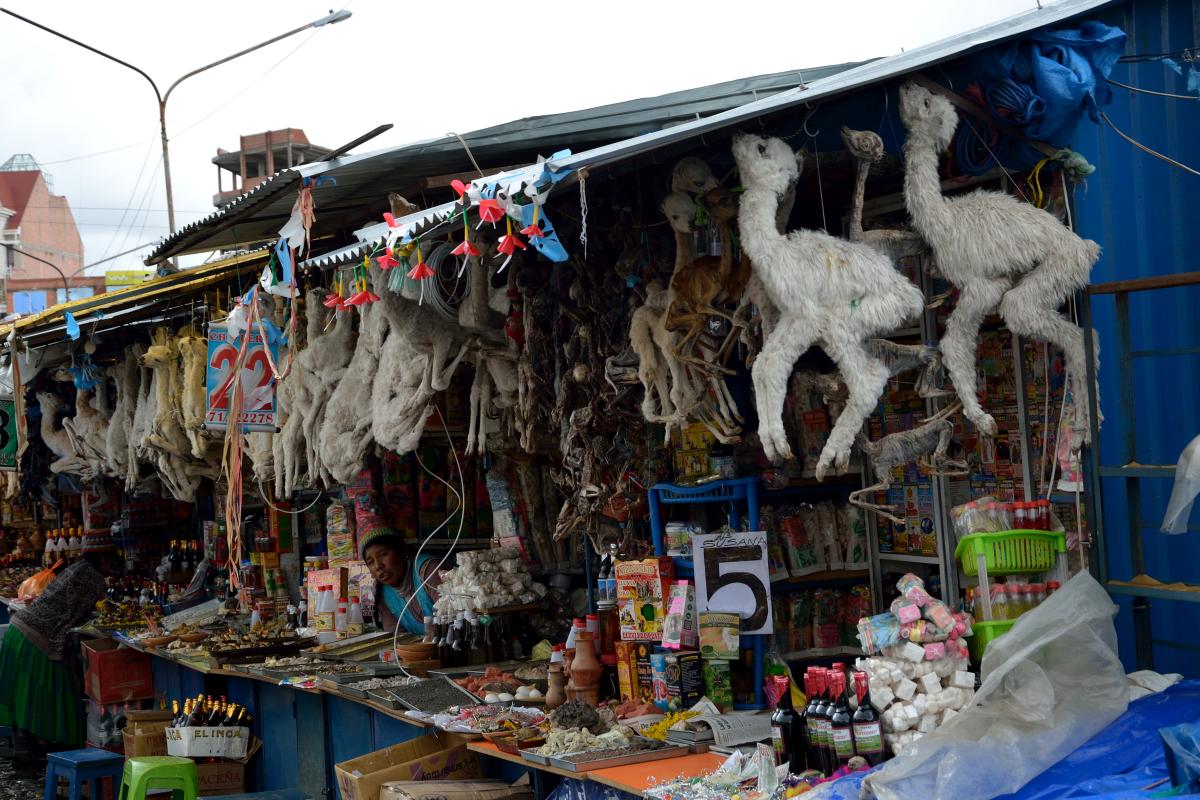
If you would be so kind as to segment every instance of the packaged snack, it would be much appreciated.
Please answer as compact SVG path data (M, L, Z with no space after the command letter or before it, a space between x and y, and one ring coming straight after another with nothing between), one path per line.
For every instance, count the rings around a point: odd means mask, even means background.
M839 509L840 519L839 528L845 532L845 546L843 568L847 570L864 570L869 568L870 560L867 539L867 526L862 509L847 504Z
M738 613L712 612L699 613L700 643L700 652L707 658L735 660L739 657L741 621Z
M810 649L814 646L813 631L814 624L813 609L813 594L808 591L800 591L790 597L790 614L787 615L790 621L790 632L789 649L795 651L805 651Z
M841 644L841 602L843 598L843 591L831 589L818 589L813 594L814 599L815 635L814 647L821 649L839 648Z
M731 678L730 661L722 659L705 659L703 669L705 694L724 714L733 710L733 696Z
M797 577L824 571L826 570L825 560L816 538L815 516L811 514L812 508L788 507L781 511L778 520L778 525L781 543L787 558L789 571L793 577Z
M696 647L698 642L698 631L696 615L695 588L687 580L674 582L670 588L667 612L663 627L663 647L677 650L681 648L691 649Z

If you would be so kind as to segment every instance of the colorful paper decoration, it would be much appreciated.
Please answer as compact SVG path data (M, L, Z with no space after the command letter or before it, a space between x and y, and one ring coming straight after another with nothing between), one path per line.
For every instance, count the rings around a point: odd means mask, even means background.
M528 249L526 243L513 234L511 218L506 217L506 234L499 241L497 247L497 253L506 257L498 269L498 272L503 271L511 260L517 249L524 250Z

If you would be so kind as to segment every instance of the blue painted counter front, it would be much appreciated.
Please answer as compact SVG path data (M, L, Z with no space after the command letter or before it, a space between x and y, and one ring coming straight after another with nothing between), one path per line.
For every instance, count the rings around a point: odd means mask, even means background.
M209 674L158 656L153 658L153 675L156 695L172 699L200 695L223 696L246 707L254 717L251 733L262 740L262 747L247 771L247 792L297 789L313 798L337 797L334 764L425 735L429 729L387 715L362 703L323 692L305 691L249 678ZM513 782L527 771L521 766L481 756L485 776Z

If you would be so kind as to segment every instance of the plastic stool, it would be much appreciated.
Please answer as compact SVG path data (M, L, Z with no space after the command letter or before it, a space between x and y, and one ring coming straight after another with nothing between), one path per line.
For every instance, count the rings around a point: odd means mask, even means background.
M43 800L56 800L59 778L68 781L68 797L72 800L81 800L83 796L83 786L87 783L89 787L88 797L92 800L101 800L100 781L105 778L110 779L112 788L107 796L115 796L121 775L123 757L96 747L48 754Z
M144 800L149 789L171 789L174 800L196 800L199 794L197 770L194 762L186 758L167 756L133 757L125 761L119 800Z

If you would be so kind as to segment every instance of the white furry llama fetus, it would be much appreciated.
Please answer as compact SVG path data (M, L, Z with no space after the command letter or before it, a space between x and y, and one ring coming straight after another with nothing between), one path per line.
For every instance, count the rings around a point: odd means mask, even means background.
M1082 330L1058 313L1058 308L1072 293L1086 285L1100 249L1097 243L1080 238L1047 212L1007 194L981 190L950 198L942 197L938 169L939 154L948 146L959 121L951 101L910 82L900 89L900 114L909 134L904 146L906 172L904 182L905 200L914 225L934 252L938 269L959 291L958 303L949 318L941 346L947 369L968 417L985 436L995 434L995 420L982 409L977 396L976 349L979 328L985 316L997 307L1008 328L1016 334L1050 342L1063 349L1076 398L1086 397ZM1080 403L1076 422L1085 444L1090 438L1086 403Z
M867 245L849 242L818 231L798 230L782 236L775 227L777 206L793 187L801 170L797 157L783 140L742 134L735 137L732 150L745 188L738 217L743 247L777 310L780 318L751 369L759 419L759 436L766 456L774 461L793 457L781 419L789 377L797 357L818 341L837 364L849 388L849 398L825 445L815 470L820 480L831 466L843 471L848 465L852 443L864 420L877 403L890 373L887 364L867 351L864 341L897 329L921 312L924 300L920 290L894 269L890 260Z

